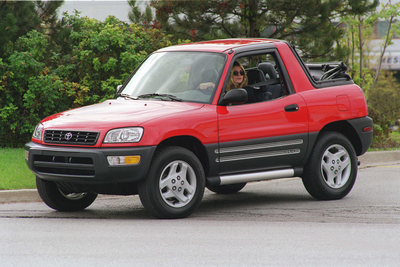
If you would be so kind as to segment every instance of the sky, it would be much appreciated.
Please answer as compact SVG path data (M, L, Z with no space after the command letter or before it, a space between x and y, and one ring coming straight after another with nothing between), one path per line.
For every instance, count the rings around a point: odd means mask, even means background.
M69 14L73 14L74 9L81 11L81 16L83 17L87 16L88 17L97 19L102 21L110 15L112 15L123 21L129 22L128 15L130 8L126 0L110 0L106 1L94 0L65 0L63 5L60 7L59 11L60 15L67 10ZM137 1L142 3L144 5L146 1Z

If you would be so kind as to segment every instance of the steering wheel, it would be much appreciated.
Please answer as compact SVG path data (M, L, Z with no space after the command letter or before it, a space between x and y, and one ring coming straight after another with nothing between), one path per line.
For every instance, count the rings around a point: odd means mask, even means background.
M207 95L211 95L214 89L214 88L210 86L210 87L205 88L207 89L200 89L200 84L195 90L201 91L203 93Z

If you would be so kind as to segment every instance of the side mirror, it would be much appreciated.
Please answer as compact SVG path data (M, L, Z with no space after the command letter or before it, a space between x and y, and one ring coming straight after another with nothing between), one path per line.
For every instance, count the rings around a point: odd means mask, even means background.
M237 89L232 89L226 93L223 97L220 102L220 105L237 104L241 104L247 102L248 98L247 90L240 88Z
M122 88L122 85L118 85L116 88L115 93L115 97L117 97L118 93L119 93L121 88Z

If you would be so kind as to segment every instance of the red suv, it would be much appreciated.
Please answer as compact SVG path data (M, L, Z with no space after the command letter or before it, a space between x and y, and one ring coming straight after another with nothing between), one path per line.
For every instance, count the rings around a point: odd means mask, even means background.
M351 191L357 175L357 157L368 149L372 138L372 121L367 115L367 107L363 92L350 78L343 63L305 64L290 44L284 41L261 39L228 39L168 47L152 53L117 91L115 99L53 115L40 122L33 133L32 141L25 145L27 165L36 174L38 192L45 203L52 208L62 211L72 211L84 209L92 203L98 194L139 195L144 207L153 215L160 218L177 218L189 216L200 204L205 188L221 194L238 192L249 182L290 177L301 177L308 192L317 199L341 199ZM242 76L246 81L228 91L235 76Z

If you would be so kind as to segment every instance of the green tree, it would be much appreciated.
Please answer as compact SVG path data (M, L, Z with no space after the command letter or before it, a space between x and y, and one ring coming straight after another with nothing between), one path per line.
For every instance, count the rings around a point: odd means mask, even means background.
M393 75L393 72L389 71L383 71L379 80L374 88L368 92L368 98L369 114L374 120L374 138L372 147L385 148L393 146L399 146L395 142L391 140L389 135L391 126L400 118L400 84Z
M47 35L35 30L30 31L13 42L7 58L0 58L0 147L5 146L20 147L29 140L33 129L40 120L55 113L72 108L95 103L113 97L117 85L121 84L148 54L162 47L171 45L170 37L153 28L145 29L135 24L129 25L111 16L104 21L81 17L77 14L71 15L66 14L60 25L61 29L55 33L58 43Z
M349 15L342 18L341 22L347 33L343 39L339 44L349 47L349 57L346 62L350 69L350 73L355 82L359 85L366 91L371 90L377 83L380 73L382 61L386 50L389 45L393 44L392 40L395 36L400 34L400 22L395 19L400 16L400 3L392 4L390 0L385 4L381 4L380 9L368 11L363 15L357 14ZM371 41L374 34L373 30L378 21L384 21L388 22L386 34L382 37L381 48L378 55L371 52Z
M32 30L37 30L45 33L51 36L59 30L60 28L58 24L57 9L63 4L64 0L50 1L44 1L40 0L32 1L18 1L0 0L0 37L0 57L3 57L4 53L12 51L12 44L20 37Z
M33 29L37 29L40 25L41 21L35 6L34 2L30 1L14 1L2 0L0 3L0 57L1 59L6 52L12 51L12 45L19 37L24 35Z
M68 48L54 56L53 61L59 63L61 66L54 70L56 74L67 79L71 82L78 83L83 86L91 89L87 99L77 99L75 104L80 105L83 103L88 104L94 103L112 97L116 86L122 83L129 75L146 57L150 53L162 47L167 46L172 44L167 36L157 29L145 29L135 24L130 25L115 18L110 16L103 22L93 19L80 17L76 14L71 16L67 14L63 22L69 33L65 39L68 44Z
M48 1L36 0L35 3L36 7L39 17L41 20L41 24L42 32L53 39L57 38L57 34L61 29L61 25L60 25L58 16L57 11L63 4L65 0L52 0Z
M380 74L382 61L386 50L388 46L393 44L393 39L396 35L400 35L400 22L395 20L400 17L400 2L393 4L391 0L386 4L382 4L382 9L379 13L379 19L383 20L388 22L388 28L387 26L386 36L383 37L384 41L382 42L381 51L376 69L376 72L374 78L374 82L372 86L373 88L377 84Z
M137 5L137 1L135 0L129 0L127 1L131 8L131 11L129 11L128 16L129 20L133 23L140 24L142 27L147 28L151 27L154 22L154 18L152 10L150 6L146 6L145 11L143 14L140 9Z
M17 40L14 45L15 49L6 61L0 60L0 146L19 146L26 142L31 134L33 128L39 120L52 114L57 110L68 109L68 101L58 101L63 98L61 90L63 82L59 77L50 73L50 69L44 64L46 52L50 48L49 43L43 34L36 31L32 31Z
M348 14L362 14L369 10L375 9L378 4L378 0L369 1L363 0L285 0L281 1L271 0L234 0L230 1L220 0L194 1L178 1L152 0L151 5L155 10L156 18L153 23L154 27L161 28L167 32L173 34L175 39L191 39L195 41L219 38L254 37L263 37L289 40L301 50L304 58L312 59L319 58L333 59L337 60L337 56L343 57L347 50L337 45L335 50L333 49L334 45L343 36L344 32L337 22L339 18ZM135 14L140 15L137 9Z
M382 73L381 68L382 61L387 47L393 43L392 41L395 36L400 34L400 22L396 21L396 17L400 17L400 3L393 4L389 1L381 5L379 9L367 12L363 15L355 14L343 17L341 22L347 33L340 43L343 47L347 46L350 52L349 57L346 61L351 75L355 83L359 85L364 91L367 99L369 110L369 115L374 119L374 135L373 146L378 147L390 143L389 128L394 122L400 118L400 88L397 80L393 77L393 73L386 71ZM371 41L374 35L373 29L378 21L386 21L388 26L385 34L383 35L378 53L373 51Z

